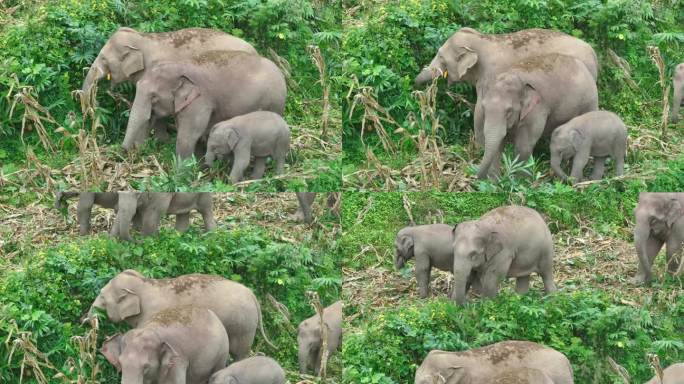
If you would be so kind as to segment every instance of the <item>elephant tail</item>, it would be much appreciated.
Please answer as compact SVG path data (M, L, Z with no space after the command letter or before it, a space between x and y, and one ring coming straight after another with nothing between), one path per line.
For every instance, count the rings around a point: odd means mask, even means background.
M271 342L266 335L263 326L263 320L261 308L259 302L255 296L253 294L253 297L257 310L258 319L257 319L260 332L264 340L268 345L274 349L278 349Z

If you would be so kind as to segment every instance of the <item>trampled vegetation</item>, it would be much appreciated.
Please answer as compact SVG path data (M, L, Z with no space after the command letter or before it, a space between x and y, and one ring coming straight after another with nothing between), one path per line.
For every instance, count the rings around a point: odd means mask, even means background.
M524 196L516 194L451 193L365 193L344 195L342 251L345 255L343 298L349 305L343 353L345 383L413 383L416 369L431 349L463 350L511 339L535 341L552 347L567 355L573 366L576 383L625 383L608 364L609 357L626 369L633 383L645 382L654 375L650 365L650 354L657 355L662 367L684 359L684 321L684 279L665 274L664 256L657 259L657 277L652 287L636 287L627 280L636 273L637 261L631 234L634 219L632 213L638 197L637 189L623 191L620 200L613 191L593 186L590 191L550 194L543 192L530 192ZM419 300L412 261L399 272L393 267L394 239L398 230L409 224L456 223L477 218L491 209L505 204L521 204L534 208L544 216L554 237L555 260L554 275L559 291L550 296L544 296L540 278L533 276L531 292L524 296L516 295L512 281L507 282L498 296L490 301L475 297L464 307L455 306L449 299L451 274L433 270L432 297Z
M254 291L261 303L266 334L278 349L272 349L258 335L252 350L274 357L285 368L292 383L308 378L298 375L297 354L297 323L315 313L306 291L317 292L324 306L337 300L341 290L340 266L336 257L339 226L335 218L316 205L316 222L311 226L294 222L292 216L297 206L294 194L225 194L215 200L215 215L220 228L210 233L199 232L201 219L197 217L189 232L181 234L172 229L172 223L167 222L158 237L143 238L139 243L123 243L111 239L106 235L112 212L97 210L93 217L95 235L78 237L74 203L65 217L51 208L49 199L19 209L3 203L0 208L15 232L13 237L3 227L2 236L6 252L0 262L0 340L0 382L19 383L23 372L23 383L118 383L121 377L97 350L106 336L128 330L128 325L112 323L100 316L98 328L79 323L103 285L121 270L133 268L150 277L162 278L191 273L217 274L246 285ZM338 382L342 364L339 355L329 359L328 374L330 382Z
M340 9L324 2L270 0L266 1L182 0L172 1L61 1L5 1L0 6L0 91L0 160L7 187L14 191L27 187L52 187L106 190L124 187L153 190L229 190L272 191L292 190L329 191L339 189L341 166L341 120L338 93L329 90L339 88L339 61L336 54L341 36ZM292 129L292 145L285 176L274 177L271 170L261 182L246 182L237 187L231 185L226 170L201 170L196 161L175 165L175 140L165 144L152 139L136 154L128 155L121 149L129 111L135 93L133 84L123 84L111 90L107 81L101 81L97 109L82 111L79 97L72 91L80 89L87 69L111 34L123 25L145 32L163 32L192 27L213 28L241 37L253 45L260 54L278 63L286 74L288 93L285 117Z
M478 182L474 174L484 152L474 144L472 107L475 101L475 88L463 83L448 87L445 80L439 80L434 87L414 89L413 79L430 61L449 36L462 27L472 27L483 33L506 33L531 28L556 29L591 43L599 57L599 108L616 112L629 127L629 145L625 177L607 182L618 184L631 179L650 180L668 169L682 169L684 161L684 138L681 125L663 124L665 92L671 90L672 67L684 60L681 49L684 42L684 8L680 1L619 0L611 1L484 0L454 2L437 0L432 1L401 1L348 2L344 20L343 69L347 76L348 97L343 101L344 168L343 173L345 189L381 190L423 190L430 187L445 191L525 191L530 188L562 188L550 174L548 140L539 142L531 160L524 164L515 163L511 152L505 157L500 182ZM513 177L519 171L531 174L530 178Z

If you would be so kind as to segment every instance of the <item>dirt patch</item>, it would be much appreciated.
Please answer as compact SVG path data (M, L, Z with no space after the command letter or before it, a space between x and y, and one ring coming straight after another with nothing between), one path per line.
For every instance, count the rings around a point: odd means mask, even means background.
M224 280L222 276L213 275L191 274L169 279L146 279L146 281L154 285L164 287L169 287L177 294L189 293L188 290L199 289L203 289L208 287L213 283Z
M169 308L158 313L146 324L151 325L156 325L166 327L174 325L180 325L187 326L191 325L193 318L199 315L199 311L202 310L192 306L180 306Z
M547 40L556 37L564 36L564 33L552 30L538 29L528 29L513 33L505 34L479 34L483 39L511 45L515 49L519 49L528 45L536 43L540 45L546 43Z
M191 44L202 43L216 36L223 34L222 32L209 29L195 28L190 28L171 32L157 33L148 33L143 35L154 40L162 41L171 44L177 48Z

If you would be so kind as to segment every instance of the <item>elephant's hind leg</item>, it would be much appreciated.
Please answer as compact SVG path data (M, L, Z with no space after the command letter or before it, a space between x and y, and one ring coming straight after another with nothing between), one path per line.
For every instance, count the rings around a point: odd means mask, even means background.
M545 251L545 255L542 256L542 262L540 265L540 274L542 278L545 292L548 294L555 292L557 288L554 282L553 269L553 262L554 254L553 247L551 244L550 249Z
M249 356L250 350L253 343L256 330L255 328L254 332L249 333L245 333L241 335L229 334L229 345L230 353L235 361L244 359Z
M672 232L667 241L666 246L666 251L668 266L668 271L673 274L677 272L681 263L681 258L684 256L681 251L684 246L684 217L673 225Z
M182 213L180 214L176 214L176 220L175 229L180 232L184 232L188 230L189 226L189 222L190 214L188 213Z
M263 176L265 171L266 163L266 157L255 157L253 169L251 176L252 179L261 179Z
M594 160L594 167L591 175L591 179L594 180L599 180L603 177L605 166L606 160L607 162L607 157L595 157Z
M516 282L516 292L521 295L522 295L526 294L529 290L529 285L530 277L528 274L527 276L523 276L517 277Z

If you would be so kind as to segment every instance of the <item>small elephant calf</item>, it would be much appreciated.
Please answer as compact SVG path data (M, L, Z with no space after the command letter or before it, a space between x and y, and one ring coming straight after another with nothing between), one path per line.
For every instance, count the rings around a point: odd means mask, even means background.
M606 111L592 111L576 117L555 129L552 135L550 147L551 157L551 166L555 174L566 181L568 177L561 168L562 160L573 158L571 176L576 183L583 180L583 170L589 159L590 155L594 157L594 168L591 177L594 181L600 179L603 175L606 159L610 156L615 163L616 176L623 175L624 163L627 144L627 128L620 118L614 113Z
M267 111L256 111L221 122L212 127L208 138L205 162L207 166L211 166L216 158L225 158L232 152L235 156L230 174L231 182L236 183L241 180L244 172L249 164L251 156L256 157L252 174L252 179L259 179L264 175L266 158L271 155L276 164L275 174L281 174L284 169L285 157L290 147L290 130L287 124L281 116L275 113Z
M300 323L298 327L298 356L300 373L307 374L312 367L315 376L320 374L322 352L323 336L321 329L320 317L316 314ZM327 349L329 356L335 352L340 348L342 339L342 302L338 301L323 309L323 322L328 331Z
M272 358L264 356L256 356L247 358L234 363L223 369L214 373L209 380L209 384L285 384L286 380L286 374L282 367Z

